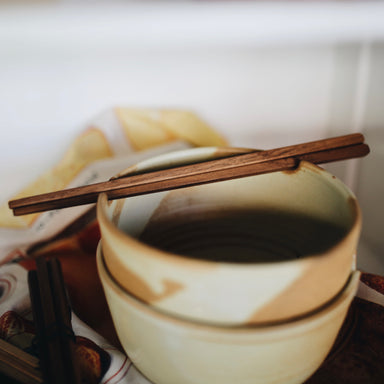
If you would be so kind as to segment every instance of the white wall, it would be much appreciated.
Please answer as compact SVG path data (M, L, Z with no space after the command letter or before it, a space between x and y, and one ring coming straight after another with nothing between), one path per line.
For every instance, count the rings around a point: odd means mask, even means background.
M364 235L362 263L368 262L368 269L384 268L384 238L380 223L384 214L382 200L384 183L381 170L384 150L384 91L384 6L375 2L294 4L291 9L281 4L252 3L204 4L200 2L162 5L145 2L141 4L86 8L43 5L38 7L0 8L0 175L2 201L56 160L86 121L105 109L115 106L181 107L194 110L230 139L231 144L267 148L357 131L365 132L373 152L366 159L331 165L329 169L344 180L358 194L364 213Z

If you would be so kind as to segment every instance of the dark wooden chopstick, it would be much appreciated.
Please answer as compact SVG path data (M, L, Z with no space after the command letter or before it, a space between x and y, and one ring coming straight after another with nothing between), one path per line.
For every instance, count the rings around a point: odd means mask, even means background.
M60 266L57 259L44 260L46 258L36 258L36 270L29 270L28 279L33 315L36 328L37 340L37 345L44 382L58 384L80 383L81 381L79 369L75 360L74 337L70 320L71 316Z
M59 324L59 329L61 329L60 335L62 356L66 365L65 364L67 381L69 383L80 383L80 372L76 360L75 337L71 323L71 310L65 287L61 266L58 260L55 258L50 260L50 264L52 279L52 291L57 300L54 301L55 307L55 311L58 315L56 320Z
M39 384L43 383L42 374L39 365L39 359L34 356L11 344L4 340L0 339L0 372L4 373L7 376L21 383L30 384Z
M361 133L352 134L273 149L262 151L257 151L178 167L125 177L95 184L48 193L9 201L9 206L13 211L14 215L20 215L86 204L95 203L100 193L106 193L109 199L114 199L161 191L219 181L295 168L302 159L318 164L364 156L369 153L369 148L364 142L364 137Z

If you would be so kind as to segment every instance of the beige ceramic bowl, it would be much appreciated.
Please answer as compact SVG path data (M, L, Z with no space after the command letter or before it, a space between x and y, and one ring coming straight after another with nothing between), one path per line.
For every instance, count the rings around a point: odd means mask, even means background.
M280 383L289 384L302 383L321 365L332 346L346 315L349 306L357 289L360 273L356 271L352 273L347 283L339 294L325 306L304 317L291 322L268 326L235 327L215 326L185 320L167 315L135 298L125 291L111 276L105 266L99 244L97 259L99 273L117 332L125 351L139 370L152 381L157 384L210 384L214 383L227 384L273 384Z
M108 201L105 194L100 195L97 205L98 220L100 225L106 264L114 278L126 289L144 302L170 313L207 322L226 324L251 324L288 319L311 311L327 302L343 287L355 262L355 252L360 232L361 222L360 211L355 197L343 183L324 170L307 162L302 162L297 170L290 172L279 172L112 201ZM317 251L304 257L294 257L295 249L310 236L314 245L322 241L322 235L318 232L303 235L303 228L295 232L290 225L280 228L280 233L272 239L261 237L264 224L253 233L256 242L260 236L261 248L271 249L271 257L258 262L209 261L163 251L138 240L141 233L150 226L161 227L163 219L189 218L198 213L203 219L211 215L222 215L226 212L234 211L247 213L258 209L290 212L296 215L307 215L342 227L345 232L342 238L328 248ZM130 169L133 173L221 155L217 148L198 148L160 156ZM191 231L197 232L203 241L213 242L231 239L224 230L217 235L213 229L207 230L203 227L166 233L166 238L184 245L184 237ZM234 240L234 248L223 246L223 252L233 249L233 260L242 255L244 242L240 236ZM272 261L276 255L279 262Z

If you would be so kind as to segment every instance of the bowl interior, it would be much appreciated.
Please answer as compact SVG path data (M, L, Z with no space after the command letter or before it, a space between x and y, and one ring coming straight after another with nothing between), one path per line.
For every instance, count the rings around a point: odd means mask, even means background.
M233 263L260 263L280 261L294 261L303 256L309 256L322 253L337 243L360 224L360 212L354 195L338 180L323 170L307 162L302 162L299 168L292 172L278 172L233 180L117 200L108 202L105 195L100 197L98 214L102 223L102 236L107 232L103 230L104 226L115 236L128 239L163 251L168 255L187 256L192 259L207 261Z

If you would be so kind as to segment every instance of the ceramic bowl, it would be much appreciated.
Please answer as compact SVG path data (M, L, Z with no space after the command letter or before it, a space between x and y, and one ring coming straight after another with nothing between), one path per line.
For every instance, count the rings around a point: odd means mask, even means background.
M253 324L283 320L303 315L326 303L344 286L355 263L355 253L361 226L361 216L359 207L354 195L342 182L321 168L307 162L302 162L295 171L278 172L111 201L104 194L100 195L97 205L97 214L102 236L106 265L116 280L126 289L144 302L172 314L198 320L226 325ZM311 251L303 251L305 256L297 256L296 249L310 245L321 245L325 236L308 226L297 229L291 225L278 222L279 232L271 237L265 229L266 216L256 229L248 227L249 217L239 222L243 227L233 239L231 233L236 225L227 220L221 227L218 223L209 229L203 225L212 217L220 218L238 211L245 215L258 210L263 210L276 216L283 212L299 217L303 216L322 221L326 226L335 225L342 229L342 236L329 246ZM165 240L200 251L200 244L208 244L208 254L211 246L221 242L217 256L226 253L226 260L209 260L211 255L201 258L184 256L183 252L170 252L142 241L139 236L149 228L167 228L164 223L186 221L165 233ZM129 170L136 173L204 159L210 159L222 155L218 148L199 148L176 152L158 157L137 165ZM242 254L251 251L251 257L260 250L267 253L261 260L241 260ZM244 240L242 235L247 232L252 232L250 238ZM192 217L200 217L200 223L192 222ZM192 240L187 240L191 234L199 235Z
M166 314L129 294L111 275L106 268L99 245L97 257L98 270L117 333L124 349L135 365L148 379L157 384L210 384L214 383L227 384L267 384L278 383L291 384L302 383L318 369L331 349L357 289L360 273L356 271L352 272L348 281L336 297L319 309L294 321L262 326L217 326L190 321Z

